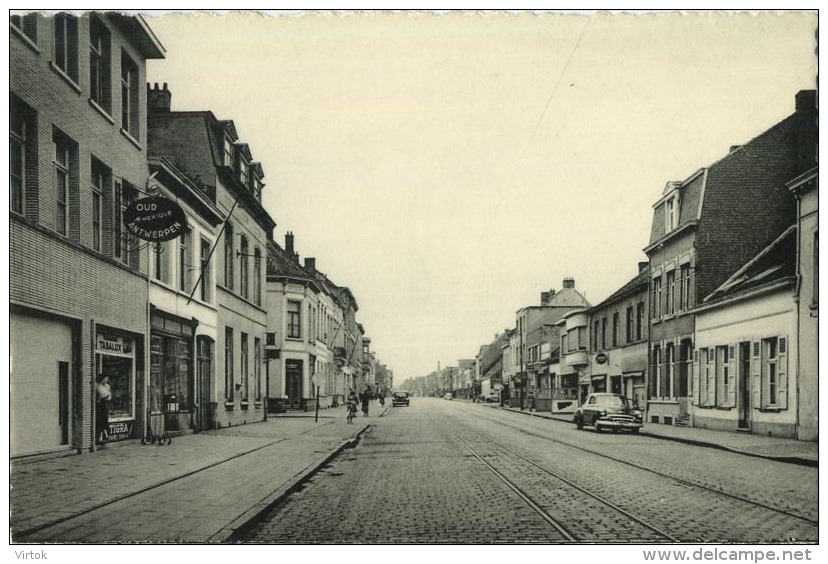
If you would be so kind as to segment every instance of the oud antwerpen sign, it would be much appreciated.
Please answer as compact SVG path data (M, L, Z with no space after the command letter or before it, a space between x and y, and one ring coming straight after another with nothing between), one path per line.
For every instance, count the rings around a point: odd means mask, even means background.
M133 235L143 240L154 242L168 241L177 237L183 232L187 224L183 209L175 202L169 199L157 196L152 196L137 200L128 206L124 212L124 223L127 230Z

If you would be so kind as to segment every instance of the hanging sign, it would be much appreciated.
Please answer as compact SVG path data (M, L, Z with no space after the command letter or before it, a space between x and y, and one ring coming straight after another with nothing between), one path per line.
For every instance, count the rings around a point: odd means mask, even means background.
M161 242L173 239L181 235L185 230L187 223L183 209L175 201L159 196L149 196L135 201L124 210L124 223L128 231L133 235L143 240L154 242Z
M607 363L608 359L608 355L605 353L601 352L596 354L595 359L598 364L603 364Z

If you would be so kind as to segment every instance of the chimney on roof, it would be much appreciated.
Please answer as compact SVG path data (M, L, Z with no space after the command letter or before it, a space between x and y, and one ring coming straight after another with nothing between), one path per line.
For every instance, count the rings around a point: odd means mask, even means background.
M563 288L570 288L574 289L575 287L575 282L574 278L568 277L563 279Z
M650 262L645 261L643 262L639 262L638 265L638 271L639 273L643 271L644 269L648 267L649 263Z
M285 235L285 250L288 255L294 255L294 236L292 232L288 231Z
M315 271L316 267L315 258L310 257L306 257L304 260L305 268Z
M161 90L157 82L151 89L149 83L147 83L147 99L148 113L169 113L171 108L171 93L168 89L168 84L164 83Z
M797 112L812 112L816 107L817 101L817 95L816 90L800 90L795 96L795 107Z
M541 305L545 305L548 301L550 296L550 292L541 292L541 297L540 302L541 300Z

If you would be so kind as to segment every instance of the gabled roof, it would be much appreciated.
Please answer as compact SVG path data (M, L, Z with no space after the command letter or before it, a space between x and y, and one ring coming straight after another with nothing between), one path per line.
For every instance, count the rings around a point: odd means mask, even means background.
M272 240L267 240L267 276L269 277L290 279L305 282L309 282L318 288L317 281L315 277L306 271L298 262L276 243Z
M609 305L628 296L628 295L637 293L643 290L646 292L649 284L649 265L643 268L635 277L630 280L604 300L597 305L591 308L592 311L598 310L605 306Z
M704 299L703 304L714 303L741 294L749 290L755 289L788 279L793 282L796 272L796 262L797 228L794 224L788 228L774 241L729 278L720 286Z

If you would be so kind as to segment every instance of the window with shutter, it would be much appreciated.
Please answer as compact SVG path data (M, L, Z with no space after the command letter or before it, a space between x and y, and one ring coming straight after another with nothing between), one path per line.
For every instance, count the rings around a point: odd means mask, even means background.
M692 395L694 405L700 405L699 389L700 391L699 372L699 351L694 349L693 354L693 364L692 368L693 386Z
M788 405L787 378L787 337L779 337L778 342L777 374L778 382L776 404L779 409L787 409Z
M752 408L758 410L762 408L763 388L762 384L761 371L760 344L759 342L753 342L752 351L753 352L752 356L751 369L753 380L753 384L752 389L753 395Z
M728 347L728 390L726 397L727 404L732 407L736 405L736 396L737 392L736 379L736 352L734 344Z
M707 352L706 375L706 390L707 394L706 401L706 405L711 406L716 405L715 356L715 348L709 348Z

